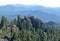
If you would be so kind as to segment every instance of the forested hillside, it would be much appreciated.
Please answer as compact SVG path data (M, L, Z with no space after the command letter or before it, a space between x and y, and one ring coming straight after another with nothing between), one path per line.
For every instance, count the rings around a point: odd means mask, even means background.
M27 16L21 17L18 15L16 19L15 17L12 21L8 21L8 20L5 16L1 16L3 17L0 19L0 41L60 41L60 31L56 29L53 28L55 27L50 27L45 25L40 19L36 18L33 17L35 16Z

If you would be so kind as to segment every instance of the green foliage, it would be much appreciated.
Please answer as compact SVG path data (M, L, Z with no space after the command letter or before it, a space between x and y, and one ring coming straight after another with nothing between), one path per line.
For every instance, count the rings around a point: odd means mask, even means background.
M9 41L60 41L60 31L55 29L52 27L45 26L41 20L37 19L32 16L27 16L29 17L25 16L23 17L25 18L21 18L18 14L17 19L16 18L9 23L8 22L7 20L3 15L1 21L0 26L1 30L0 28L0 38L2 39L7 39ZM4 37L5 37L6 38L4 38Z

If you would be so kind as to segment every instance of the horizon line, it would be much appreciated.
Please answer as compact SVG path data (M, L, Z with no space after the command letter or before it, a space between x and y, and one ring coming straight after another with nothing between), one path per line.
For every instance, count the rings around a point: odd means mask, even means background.
M31 6L39 6L51 8L60 8L59 6L55 7L51 7L42 5L32 4L28 5L24 4L3 4L5 5L0 5L1 6L7 6L12 5L12 6L16 5L20 5Z

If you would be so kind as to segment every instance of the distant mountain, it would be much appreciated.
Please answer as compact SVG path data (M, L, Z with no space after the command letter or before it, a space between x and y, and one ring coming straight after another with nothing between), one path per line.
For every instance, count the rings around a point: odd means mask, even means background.
M52 26L56 25L58 24L52 21L48 21L50 22L46 22L47 25Z
M50 22L45 22L45 25L53 27L57 29L59 29L60 27L60 23L56 23L52 21L48 21Z
M0 16L4 16L3 15L7 17L8 17L9 20L14 19L12 18L16 17L16 15L26 16L30 15L36 17L36 18L40 18L43 22L48 21L60 22L60 18L59 20L60 16L60 8L51 8L42 6L34 5L26 5L18 4L16 5L10 5L0 6Z

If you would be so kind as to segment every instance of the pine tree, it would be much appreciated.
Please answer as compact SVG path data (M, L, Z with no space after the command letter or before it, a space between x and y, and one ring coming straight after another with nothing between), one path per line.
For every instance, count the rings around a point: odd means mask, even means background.
M0 29L4 26L6 26L7 28L8 24L7 18L4 17L6 16L2 16L1 20Z
M21 30L22 30L21 25L21 18L18 14L17 19L17 27Z
M16 17L13 21L14 25L17 25L17 22Z

